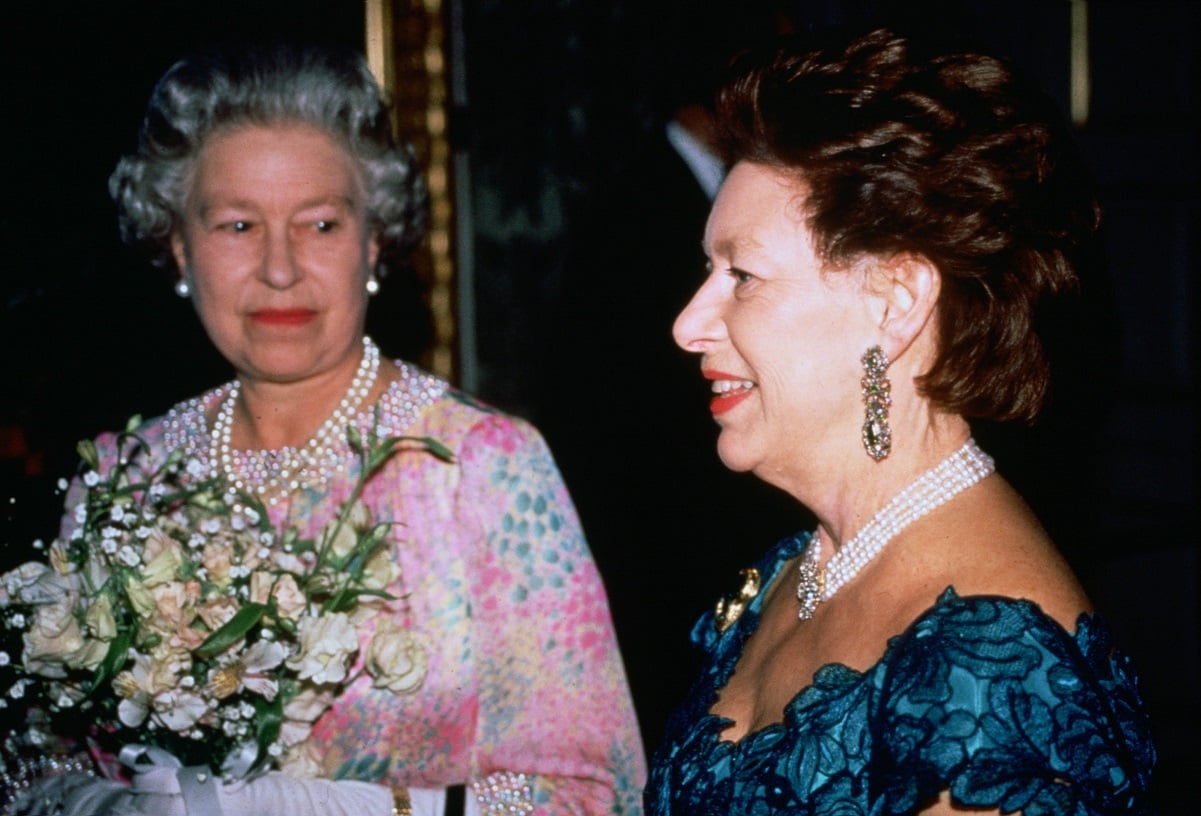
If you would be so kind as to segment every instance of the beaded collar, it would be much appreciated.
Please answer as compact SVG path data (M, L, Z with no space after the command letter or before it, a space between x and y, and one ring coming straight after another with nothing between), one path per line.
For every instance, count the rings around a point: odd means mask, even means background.
M381 437L406 433L423 411L443 396L449 387L446 382L398 359L395 363L401 374L388 387L378 400L379 416L378 432ZM168 450L182 449L187 459L196 461L203 473L209 473L217 463L211 461L211 430L206 420L206 411L226 400L234 384L231 382L200 396L181 403L168 411L164 418L164 440ZM286 490L262 495L268 504L276 504L281 496L296 488L325 488L335 476L344 474L355 459L348 442L339 436L326 445L327 456L319 467L307 468L303 474L290 474ZM287 450L231 451L230 469L240 476L246 488L258 492L273 480L278 481L281 463L295 458L294 448L290 457ZM371 430L374 412L369 405L347 417L347 424L354 424L364 435Z

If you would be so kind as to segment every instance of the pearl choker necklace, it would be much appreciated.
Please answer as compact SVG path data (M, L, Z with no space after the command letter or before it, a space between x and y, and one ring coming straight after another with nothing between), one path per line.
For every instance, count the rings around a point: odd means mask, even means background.
M799 620L811 620L820 602L826 602L844 585L853 579L902 529L984 478L994 471L994 460L969 439L964 446L906 487L870 519L867 524L832 555L824 568L817 566L821 553L820 540L816 531L812 535L799 568L800 576L796 594L800 603Z
M217 412L210 434L209 462L214 479L223 473L229 484L229 492L249 491L275 504L281 496L301 485L324 481L332 472L344 470L345 465L337 448L338 443L345 441L346 428L356 416L377 379L380 362L379 348L364 335L362 357L348 390L332 414L304 446L268 451L233 451L230 440L236 402L240 394L240 382L236 379L230 386L228 395Z

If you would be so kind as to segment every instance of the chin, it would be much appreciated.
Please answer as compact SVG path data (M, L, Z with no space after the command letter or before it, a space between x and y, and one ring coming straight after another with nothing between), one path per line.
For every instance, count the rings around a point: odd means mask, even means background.
M717 453L720 460L725 467L731 471L740 473L752 471L761 458L753 456L742 446L726 441L719 436L717 447Z

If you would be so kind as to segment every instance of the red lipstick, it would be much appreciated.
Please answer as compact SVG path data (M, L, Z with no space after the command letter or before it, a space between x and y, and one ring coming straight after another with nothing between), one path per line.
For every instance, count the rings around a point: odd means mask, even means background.
M723 414L731 410L747 398L754 391L754 386L737 388L721 393L715 393L712 397L710 404L710 410L716 416ZM703 370L702 375L709 380L745 381L745 378L728 373L710 370Z
M747 398L751 394L751 389L746 389L722 394L715 394L710 403L710 407L711 411L715 416L723 414L731 410Z
M274 326L300 326L309 322L318 314L315 310L300 308L290 309L262 309L251 312L249 317L257 322Z

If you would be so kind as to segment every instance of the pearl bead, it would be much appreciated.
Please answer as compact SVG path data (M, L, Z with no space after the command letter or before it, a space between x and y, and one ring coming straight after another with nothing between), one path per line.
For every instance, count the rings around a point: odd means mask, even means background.
M811 620L819 603L827 601L843 586L854 578L902 529L984 478L994 471L994 460L980 449L972 438L964 446L906 487L870 519L867 524L832 555L824 568L818 568L822 546L816 530L812 535L801 564L797 596L802 606L797 616L802 620Z
M230 385L228 395L217 412L210 434L209 458L211 475L215 478L223 474L231 485L231 491L250 490L261 497L270 497L270 504L276 504L280 494L299 488L300 482L293 475L307 473L310 467L319 473L341 468L340 435L356 416L363 402L369 394L378 376L380 355L378 347L366 335L363 339L363 355L347 392L332 414L302 448L285 447L277 451L244 452L235 457L232 451L231 437L234 413L241 386L237 379Z

